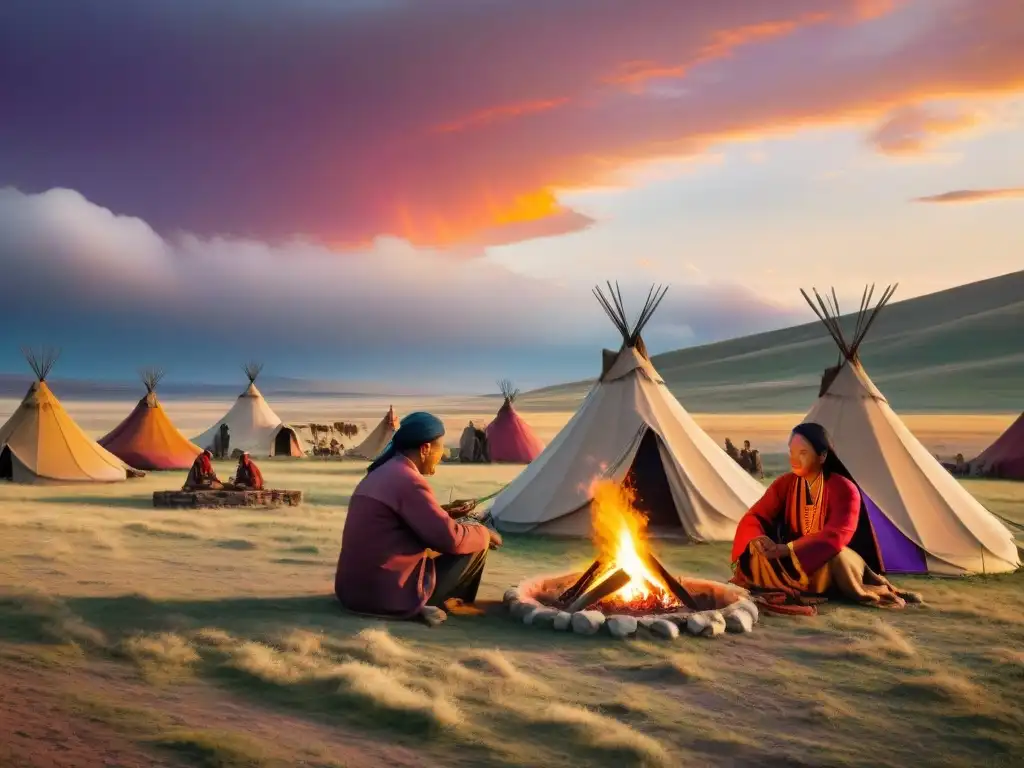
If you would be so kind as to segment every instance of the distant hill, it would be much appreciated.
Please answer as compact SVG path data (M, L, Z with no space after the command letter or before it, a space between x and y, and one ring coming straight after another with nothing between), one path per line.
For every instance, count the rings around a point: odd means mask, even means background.
M861 358L870 375L898 412L1016 412L1024 409L1024 271L1022 271L891 304L879 316L861 349ZM656 355L652 360L672 391L691 412L799 412L807 410L816 397L823 369L837 361L837 346L817 319L804 325ZM517 403L522 407L549 407L552 400L573 400L583 396L591 382L585 380L525 393ZM852 330L854 317L846 314L843 327ZM601 359L595 349L595 368Z

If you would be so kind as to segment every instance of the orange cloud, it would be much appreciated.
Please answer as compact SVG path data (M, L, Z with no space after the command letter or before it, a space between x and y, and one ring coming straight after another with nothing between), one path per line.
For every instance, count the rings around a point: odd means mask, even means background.
M453 133L507 119L548 111L564 105L569 101L566 97L501 105L483 109L451 122L435 125L432 130L436 133Z
M970 203L1004 199L1024 198L1024 187L987 189L975 190L956 190L934 195L914 198L912 202L929 203Z
M602 82L613 85L635 86L653 80L682 78L696 65L729 56L735 50L745 45L786 36L802 27L822 22L830 18L827 13L809 13L795 19L762 22L713 31L708 42L686 63L667 65L647 60L628 61L622 64L618 72L603 78Z
M942 112L936 108L913 104L900 107L892 111L868 136L868 140L880 153L898 156L922 154L931 148L936 138L972 128L979 124L980 118L979 114L958 110Z

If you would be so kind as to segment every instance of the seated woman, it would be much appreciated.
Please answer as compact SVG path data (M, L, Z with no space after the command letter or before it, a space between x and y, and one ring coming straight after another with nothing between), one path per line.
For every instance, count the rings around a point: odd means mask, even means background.
M405 417L384 451L371 465L353 492L344 526L335 580L335 593L342 605L353 612L395 618L419 618L433 625L447 618L442 606L452 610L475 601L489 548L502 545L501 535L484 526L459 523L451 517L465 512L467 505L462 503L448 511L437 502L425 475L433 475L443 454L444 427L440 419L420 411Z
M217 476L212 465L212 452L207 449L198 455L190 469L182 489L183 491L197 490L222 489L224 486Z
M248 452L241 454L233 483L236 489L243 490L263 490L264 486L263 476L256 464L252 461Z
M817 423L803 423L794 428L789 441L791 471L776 478L763 496L739 522L732 549L733 583L750 589L784 595L788 601L807 605L834 594L865 604L903 607L906 601L920 602L918 594L900 591L869 567L865 558L875 562L877 558L863 542L874 541L870 536L858 536L858 525L870 526L859 489L834 451L827 431Z

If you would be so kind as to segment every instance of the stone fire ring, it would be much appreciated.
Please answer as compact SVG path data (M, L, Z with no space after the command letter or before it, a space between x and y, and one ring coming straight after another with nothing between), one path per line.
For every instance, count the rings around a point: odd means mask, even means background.
M503 602L512 617L527 625L549 630L568 631L582 635L594 635L603 632L619 639L635 636L641 627L654 635L669 640L676 640L683 632L694 636L714 638L724 633L750 633L759 619L758 609L746 590L736 586L702 579L677 578L690 593L714 597L717 608L696 612L684 608L671 612L638 616L622 614L606 615L598 610L582 610L571 614L553 607L558 596L576 582L582 573L574 573L561 576L528 579L505 592Z

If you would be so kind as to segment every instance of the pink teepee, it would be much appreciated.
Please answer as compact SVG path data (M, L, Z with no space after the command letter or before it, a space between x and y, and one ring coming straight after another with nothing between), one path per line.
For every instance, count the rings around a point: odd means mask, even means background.
M513 403L518 393L509 381L505 380L498 382L505 399L495 418L485 429L489 457L492 462L528 464L542 452L544 446L529 426L514 409Z

